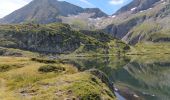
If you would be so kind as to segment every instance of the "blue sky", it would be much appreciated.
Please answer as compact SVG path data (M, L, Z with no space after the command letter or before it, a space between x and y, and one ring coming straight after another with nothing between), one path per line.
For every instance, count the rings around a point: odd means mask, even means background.
M127 4L133 0L64 0L65 1L69 2L76 5L80 6L84 8L93 8L95 7L99 8L103 11L110 15L114 13L117 10L123 6ZM0 18L1 18L20 8L24 6L33 0L1 0L0 5ZM59 0L62 1L63 1L63 0Z
M112 14L120 8L125 5L131 2L133 0L59 0L62 1L66 1L82 7L87 8L92 8L96 7L99 8L106 13L110 15Z

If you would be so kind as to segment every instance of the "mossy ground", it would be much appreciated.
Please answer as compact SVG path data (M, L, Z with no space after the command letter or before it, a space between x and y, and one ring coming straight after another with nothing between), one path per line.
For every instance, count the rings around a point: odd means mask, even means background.
M73 99L92 100L108 99L112 100L116 98L115 97L114 95L108 87L100 80L96 77L88 72L79 72L76 67L70 64L66 64L58 62L49 64L50 63L45 63L41 62L33 61L29 58L21 57L0 57L0 65L7 65L11 67L7 70L2 72L0 72L0 99L3 100L63 100L67 98ZM60 71L48 72L42 72L38 70L41 67L46 65L51 65L64 68L65 70ZM22 65L22 67L17 67L15 66L20 66L18 65Z

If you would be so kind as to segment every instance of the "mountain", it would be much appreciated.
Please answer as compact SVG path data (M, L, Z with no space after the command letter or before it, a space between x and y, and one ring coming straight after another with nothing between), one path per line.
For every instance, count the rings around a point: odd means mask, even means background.
M170 10L169 6L170 4L169 0L134 0L130 3L127 5L123 7L114 14L112 16L108 16L99 9L97 8L85 8L85 9L74 5L64 1L48 0L35 0L30 3L24 7L14 12L7 16L2 19L1 20L2 23L23 23L28 22L43 23L43 24L47 23L60 22L69 24L72 28L80 30L93 30L98 29L110 34L114 37L122 40L130 44L134 44L145 41L154 42L168 42L170 41L169 28L169 14Z
M91 14L91 15L87 17L89 18L106 17L107 15L99 9L95 8L91 8L85 9L69 3L64 1L50 0L34 0L27 5L22 8L17 10L1 19L0 22L3 23L21 23L28 22L43 23L43 24L47 23L58 22L62 22L62 17L67 17L73 15L75 16L81 14L79 13L84 13Z
M160 0L133 0L131 3L123 7L116 12L116 14L120 14L128 11L138 12L142 10L146 10L153 7L155 3L159 2L157 1L162 1Z
M130 44L135 44L141 42L151 42L155 43L164 42L170 42L170 36L169 32L170 26L169 24L170 20L170 1L168 0L135 0L128 4L127 6L123 7L119 10L112 16L103 20L99 23L97 24L103 24L103 27L104 31L111 34L115 37L121 39L126 42Z

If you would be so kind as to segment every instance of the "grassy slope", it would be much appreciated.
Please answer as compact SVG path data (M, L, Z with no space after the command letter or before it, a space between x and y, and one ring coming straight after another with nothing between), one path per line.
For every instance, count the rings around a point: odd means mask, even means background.
M69 55L74 55L81 56L86 55L84 56L89 56L104 55L102 54L107 55L114 55L123 54L129 50L130 48L129 46L120 40L113 38L111 38L113 37L103 32L99 31L87 31L83 30L85 31L80 31L84 34L91 37L96 39L98 41L102 43L100 48L100 45L97 46L97 48L92 44L93 45L89 44L83 44L76 50L71 54Z
M7 57L0 57L0 72L1 70L0 77L0 96L1 100L32 100L42 100L46 99L50 100L54 99L61 100L67 98L80 98L83 100L92 99L98 99L98 100L102 98L107 99L115 99L114 95L113 94L110 89L105 85L107 84L102 83L101 80L96 77L88 72L78 72L78 70L72 65L67 64L63 64L59 62L53 63L42 63L30 60L29 58ZM59 72L51 72L47 73L39 72L38 70L41 66L45 66L43 65L50 65L62 67L66 70Z
M0 47L0 55L3 56L13 56L22 57L20 56L25 57L36 57L40 55L41 54L31 52L29 51L25 51L23 50L10 48Z
M144 55L148 55L152 56L161 55L170 54L170 44L168 43L163 43L165 42L161 43L157 43L147 42L142 42L144 43L139 43L135 45L135 46L131 48L131 51L127 54L131 54Z

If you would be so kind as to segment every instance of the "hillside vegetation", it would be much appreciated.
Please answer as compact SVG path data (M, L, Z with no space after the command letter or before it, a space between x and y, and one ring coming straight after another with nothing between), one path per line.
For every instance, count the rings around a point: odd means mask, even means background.
M77 54L86 54L88 53L96 55L97 54L115 54L119 52L125 52L129 49L128 45L127 45L119 40L113 38L105 33L98 31L91 31L83 32L72 30L69 25L65 24L55 23L51 24L42 25L38 24L27 24L7 25L0 25L0 46L3 47L10 48L19 49L37 52L42 53L66 54L76 53Z

